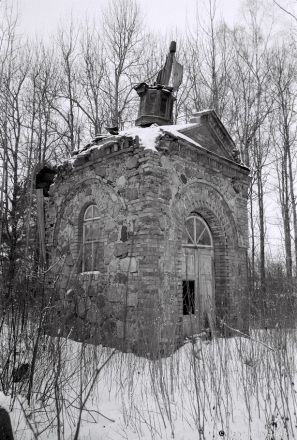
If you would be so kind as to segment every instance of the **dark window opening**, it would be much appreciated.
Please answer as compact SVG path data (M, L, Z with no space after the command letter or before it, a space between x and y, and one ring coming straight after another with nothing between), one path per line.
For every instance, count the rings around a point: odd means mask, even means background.
M156 93L151 93L149 97L148 111L148 115L149 114L153 115L155 112L156 99L157 95Z
M142 115L144 113L145 99L143 96L140 101L140 105L139 114Z
M161 116L165 116L167 103L167 96L162 95L161 98L160 110L160 114Z
M193 280L183 280L183 315L195 314L195 281Z

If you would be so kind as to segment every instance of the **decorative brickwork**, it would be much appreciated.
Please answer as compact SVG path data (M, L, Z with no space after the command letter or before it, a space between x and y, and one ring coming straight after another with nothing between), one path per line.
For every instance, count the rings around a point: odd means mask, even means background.
M216 329L225 335L224 322L243 331L247 331L247 258L246 254L248 243L247 228L247 191L249 183L248 171L245 167L217 154L219 145L215 153L199 146L184 135L179 138L167 131L156 138L156 149L145 149L145 139L142 143L137 135L110 137L99 145L78 154L76 158L63 165L50 188L46 208L46 241L50 284L58 319L58 329L76 339L118 347L124 350L131 350L145 356L154 356L158 353L169 354L183 342L183 313L182 270L183 254L182 237L185 221L192 212L199 214L209 226L213 239ZM83 215L90 204L95 204L100 212L99 253L99 270L89 273L81 273Z

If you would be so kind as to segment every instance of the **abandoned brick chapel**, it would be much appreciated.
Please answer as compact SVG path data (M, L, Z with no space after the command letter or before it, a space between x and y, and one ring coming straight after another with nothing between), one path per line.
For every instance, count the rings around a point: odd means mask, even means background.
M225 334L229 328L248 331L247 272L248 223L247 216L247 198L250 179L248 169L242 164L233 141L214 110L194 112L188 124L173 125L173 108L176 92L182 80L182 67L175 58L175 43L172 41L165 65L153 86L142 82L134 88L140 99L138 118L133 128L118 132L117 126L110 128L108 134L97 134L90 144L78 151L55 172L45 166L37 176L37 196L41 250L48 269L50 288L64 334L71 337L126 350L149 356L156 350L166 355L181 345L185 337L207 331L212 334Z

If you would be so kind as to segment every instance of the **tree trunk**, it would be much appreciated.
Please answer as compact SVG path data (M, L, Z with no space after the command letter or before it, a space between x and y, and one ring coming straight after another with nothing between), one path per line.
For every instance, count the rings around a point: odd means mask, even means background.
M291 150L289 145L288 150L288 157L289 173L290 191L293 219L294 239L295 264L295 274L296 276L297 258L297 219L296 204L296 200L294 188L294 178L293 174L292 165Z

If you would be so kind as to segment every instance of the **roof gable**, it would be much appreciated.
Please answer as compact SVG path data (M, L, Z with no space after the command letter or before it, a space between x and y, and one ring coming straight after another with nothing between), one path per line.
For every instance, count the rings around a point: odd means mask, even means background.
M192 119L190 120L191 126L178 130L182 134L199 144L204 148L220 156L234 161L233 151L237 147L214 110L205 110L207 111L198 112L194 114Z

